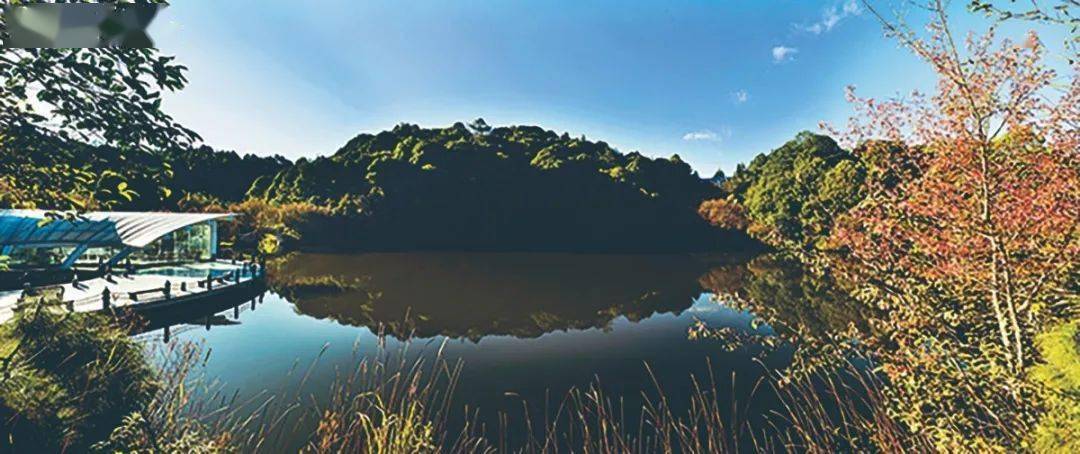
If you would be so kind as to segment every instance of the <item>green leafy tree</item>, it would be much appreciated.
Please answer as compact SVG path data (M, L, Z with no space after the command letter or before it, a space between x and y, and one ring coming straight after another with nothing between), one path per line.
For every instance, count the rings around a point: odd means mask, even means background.
M174 57L161 55L156 49L121 49L109 48L87 49L33 49L7 48L0 56L0 139L6 147L28 145L21 138L31 137L48 140L108 147L127 157L154 151L188 147L200 139L196 133L182 126L161 109L162 92L181 90L186 84L185 67L175 62ZM78 171L70 167L19 169L38 172L43 179L55 180L62 179L84 184ZM94 200L98 194L85 194L76 198L54 198L44 208L81 210L88 208L86 199ZM104 199L115 197L130 201L134 196L133 184L122 187L121 182L100 189L109 191ZM4 202L13 205L27 205L26 198L44 199L30 190L6 195ZM24 2L14 1L0 6L5 11ZM13 185L9 174L0 185Z
M146 151L188 146L200 138L196 133L180 125L160 109L162 90L176 91L183 88L187 81L183 73L186 68L176 63L173 57L159 55L155 49L6 49L0 56L0 80L6 88L0 92L0 131L28 127L54 134L64 139L110 145L123 150Z
M784 245L799 249L812 246L827 235L832 218L848 209L861 199L861 185L866 176L863 165L849 152L842 149L829 137L802 131L796 138L770 153L759 155L746 167L740 166L734 175L724 181L723 187L743 205L751 223L751 232L775 245Z

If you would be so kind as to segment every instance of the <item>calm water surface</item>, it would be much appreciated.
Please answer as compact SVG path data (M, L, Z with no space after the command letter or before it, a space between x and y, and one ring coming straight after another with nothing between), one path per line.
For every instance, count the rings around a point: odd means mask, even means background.
M295 392L304 368L312 372L300 391L321 401L339 372L353 368L359 359L379 354L379 332L386 333L386 351L393 351L410 339L409 354L432 358L442 346L445 359L463 364L454 407L479 409L479 421L495 426L499 414L519 415L524 402L535 411L570 389L597 384L610 396L623 401L631 420L637 418L642 392L655 392L654 376L674 406L687 399L693 374L715 377L723 401L745 405L749 415L764 415L776 404L767 392L750 391L765 367L782 368L791 358L787 349L768 351L751 344L730 351L714 340L690 340L687 330L700 321L711 327L729 327L755 334L771 335L771 327L753 322L754 314L729 308L713 297L714 293L751 293L791 306L796 318L829 318L815 312L798 275L769 265L726 258L679 255L614 255L406 253L349 255L299 255L271 268L270 290L253 311L248 303L234 320L234 309L218 312L208 330L201 315L189 325L172 326L173 339L200 342L211 352L202 371L226 390L244 394ZM153 341L160 329L141 335Z

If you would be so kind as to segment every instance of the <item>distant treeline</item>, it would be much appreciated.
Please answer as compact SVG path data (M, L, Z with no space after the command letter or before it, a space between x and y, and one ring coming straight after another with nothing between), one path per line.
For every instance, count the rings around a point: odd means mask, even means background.
M128 210L231 210L241 213L242 225L236 237L244 245L261 238L264 249L375 250L431 249L545 251L686 251L757 250L761 245L736 229L716 229L696 213L701 202L725 196L723 189L699 176L676 155L668 159L621 153L602 141L595 142L531 126L491 127L479 120L446 128L424 128L406 123L380 134L360 134L331 156L290 162L280 157L242 156L205 147L154 153L124 153L112 148L88 145L20 131L5 132L0 147L0 185L30 192L11 200L41 200L40 208L52 208L45 201L65 198L78 208Z
M338 236L307 239L312 246L349 247L368 250L433 249L575 251L682 251L742 249L753 245L744 234L709 227L695 212L701 201L721 195L720 189L699 177L677 155L667 159L652 159L637 153L624 154L605 144L529 126L491 128L479 120L467 126L459 122L447 128L423 128L407 123L375 135L360 134L331 156L302 160L271 178L257 180L249 195L275 204L310 203L323 207L334 206L349 219Z
M260 157L204 147L135 153L43 135L32 129L4 132L0 137L0 206L58 209L55 200L63 200L76 209L215 211L240 212L240 226L225 230L240 247L261 247L268 252L284 250L464 250L622 252L753 251L762 247L753 237L785 249L807 248L826 237L833 218L861 200L866 172L864 163L829 137L805 132L772 152L760 154L747 165L740 164L731 177L721 172L703 180L678 156L651 159L636 152L622 153L602 141L592 141L532 126L490 127L481 120L444 128L424 128L406 123L377 134L359 134L330 156L290 161L280 156Z
M197 195L225 203L241 202L255 179L267 175L273 175L291 165L287 159L280 157L239 156L236 152L215 150L207 146L151 153L130 151L107 146L97 146L64 139L52 134L44 134L32 127L16 130L0 131L0 208L80 209L91 210L105 209L144 211L181 209L185 198Z

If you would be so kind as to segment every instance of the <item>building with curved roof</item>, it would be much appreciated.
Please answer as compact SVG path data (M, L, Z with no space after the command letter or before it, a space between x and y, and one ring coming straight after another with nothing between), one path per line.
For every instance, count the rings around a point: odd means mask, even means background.
M111 265L133 254L143 254L144 258L171 259L214 258L217 254L217 221L234 219L232 213L105 212L93 212L69 215L39 210L0 210L0 255L11 256L17 266L21 257L36 257L39 265L69 268L91 251L98 262ZM39 263L42 256L63 258L52 263Z

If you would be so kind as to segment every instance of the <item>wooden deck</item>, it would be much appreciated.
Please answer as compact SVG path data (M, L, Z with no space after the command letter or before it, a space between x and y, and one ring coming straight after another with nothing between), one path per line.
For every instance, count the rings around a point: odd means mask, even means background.
M137 309L177 304L203 299L232 290L239 286L248 286L256 280L261 282L262 276L253 277L249 273L243 272L239 280L227 277L215 279L208 290L205 277L195 277L159 274L152 270L147 271L127 277L96 278L80 282L77 286L71 283L62 285L64 301L68 303L70 308L78 312L92 312L105 309L104 290L109 289L110 307ZM198 274L210 272L223 273L241 269L241 265L235 265L224 262L211 262L181 267L170 267L159 271L163 273ZM21 290L0 291L0 323L10 320L21 295ZM168 297L163 292L166 282L171 285Z

